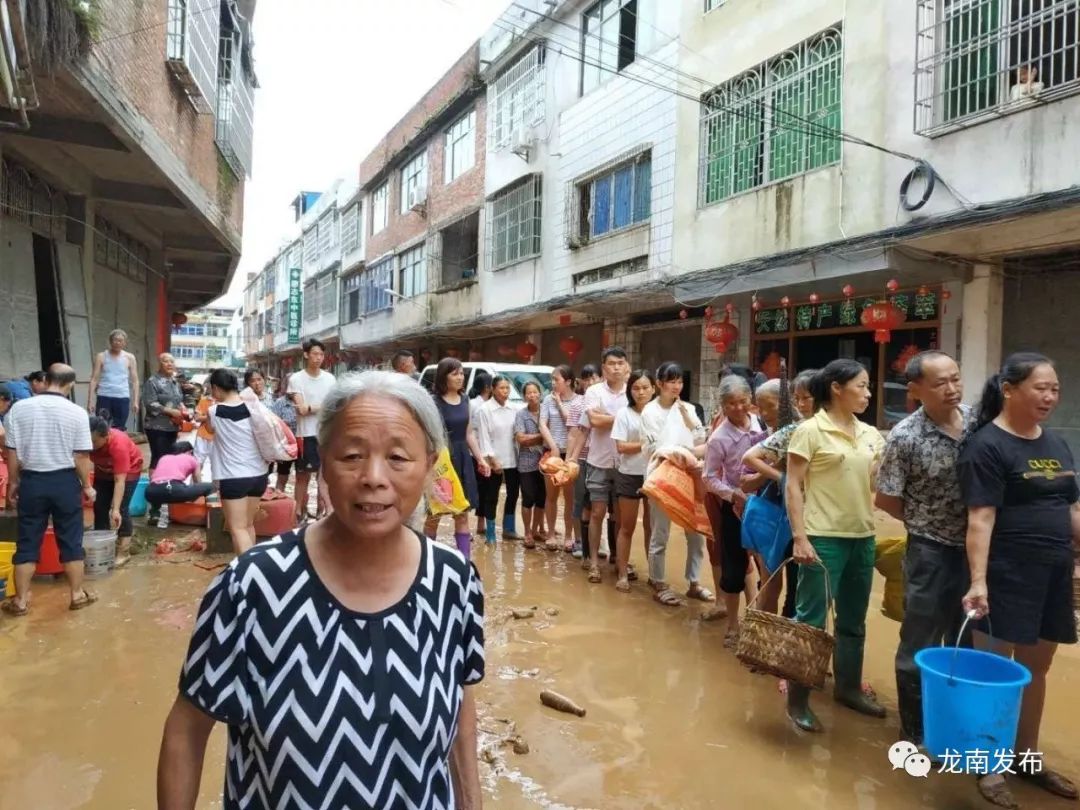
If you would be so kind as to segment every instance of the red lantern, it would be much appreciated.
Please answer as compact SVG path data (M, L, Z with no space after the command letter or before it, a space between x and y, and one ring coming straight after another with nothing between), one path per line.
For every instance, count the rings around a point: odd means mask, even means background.
M786 308L790 306L791 302L790 297L785 295L781 298L780 303L781 307Z
M579 339L573 336L569 336L562 339L559 344L560 349L569 359L572 364L577 356L583 348L583 342Z
M446 356L453 358L459 358L460 354L460 350L456 348L450 348L446 350Z
M727 302L724 307L727 314L730 315L734 312L736 308L734 304L730 302Z
M726 316L723 321L715 321L708 324L705 330L705 336L708 341L714 345L718 353L724 353L728 346L737 342L739 335L739 331Z
M820 296L816 293L811 293L808 299L810 304L817 305L820 301Z
M688 313L686 309L681 309L678 314L679 318L684 320L688 318Z
M761 301L755 297L754 297L751 304L751 308L755 313L761 309L762 305Z
M497 352L500 356L506 358L514 356L514 348L507 344L503 344L498 347Z
M516 352L519 358L524 362L529 363L538 351L538 347L534 344L527 340L519 344L516 349Z
M898 290L900 286L899 282L895 279L890 279L886 284L886 288L889 292L894 293Z
M173 312L171 318L171 322L174 327L178 327L187 323L188 319L185 313L181 312Z
M940 296L943 303L943 313L947 315L947 302L952 296L951 291L947 289L943 289Z
M559 322L561 326L567 326L571 324L572 320L572 316L569 314L563 314L559 316Z
M850 298L854 295L855 291L854 287L850 284L846 284L842 289L842 293L846 298Z
M905 322L906 318L905 314L888 301L877 301L864 309L861 315L861 323L866 327L875 331L875 343L888 343L891 337L890 330L897 328Z

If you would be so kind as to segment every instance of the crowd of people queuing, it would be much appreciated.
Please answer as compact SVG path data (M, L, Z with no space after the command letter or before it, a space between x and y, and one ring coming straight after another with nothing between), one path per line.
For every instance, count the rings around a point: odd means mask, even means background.
M689 598L715 604L702 618L727 620L724 646L737 646L741 613L750 604L820 628L835 610L834 701L854 711L881 719L887 712L861 678L877 535L876 507L903 522L906 529L904 613L894 663L903 737L920 744L924 729L916 651L943 643L970 645L1013 657L1033 674L1022 700L1016 750L1037 751L1048 677L1058 645L1077 642L1073 592L1080 541L1080 503L1075 462L1067 442L1045 425L1061 399L1054 362L1034 352L1015 354L987 381L976 409L964 405L959 365L943 351L924 351L909 360L904 374L917 408L884 436L864 419L873 391L866 367L848 358L772 381L736 366L722 372L711 426L683 396L684 370L673 361L652 369L631 369L623 349L607 347L596 366L554 368L551 393L527 382L521 408L510 404L511 380L478 371L468 392L462 362L447 357L437 365L432 395L418 386L412 356L395 356L394 372L367 372L337 380L322 368L325 349L317 339L303 344L305 366L277 387L259 371L215 370L193 415L170 354L159 356L157 372L141 385L119 331L95 362L87 414L70 401L76 373L65 364L0 385L0 438L6 451L7 503L18 508L17 593L2 610L18 617L30 610L30 583L47 521L53 523L74 611L97 601L83 583L82 498L94 501L95 526L118 532L118 555L126 557L133 530L128 507L144 458L123 427L140 406L150 452L147 499L156 511L218 490L238 554L254 547L254 512L272 477L282 491L294 466L297 529L239 558L212 586L202 607L239 632L238 610L263 610L245 599L243 568L257 567L285 593L298 575L264 553L267 547L302 545L296 564L316 572L297 596L315 611L377 617L387 623L375 647L384 664L391 653L413 656L452 623L468 666L431 673L435 689L459 688L446 711L464 723L454 741L440 736L433 783L396 770L397 790L419 796L453 792L476 798L475 712L468 686L483 678L482 590L476 569L466 565L474 538L468 512L476 511L475 534L489 545L510 540L579 558L589 583L603 583L606 559L620 593L639 577L629 559L639 516L643 524L648 585L660 606L678 608ZM182 792L198 782L192 748L217 719L234 725L270 709L239 689L250 668L272 670L273 661L242 656L218 632L200 641L199 621L165 742ZM672 460L701 479L712 536L686 530L685 589L672 586L665 566L672 520L642 489L660 459ZM781 577L743 545L741 518L750 496L783 503L792 529ZM452 517L458 557L434 542L440 518L423 514L423 493L435 456L445 446L470 508ZM259 452L244 389L293 429L300 444L296 461L268 464ZM800 730L822 732L806 687L781 683L789 718ZM1045 765L1016 773L1061 798L1079 797L1070 779ZM997 807L1018 807L1001 773L979 777L978 791ZM425 630L399 643L384 635L400 610L423 620ZM577 476L557 483L543 473L545 456L577 463ZM366 630L348 642L354 664L372 652L373 636ZM464 609L447 612L439 582L451 576ZM227 792L245 789L252 775L229 768ZM398 715L386 684L375 690L380 712ZM206 667L232 667L215 688L199 675ZM197 424L195 444L177 440L188 418ZM214 484L200 482L201 462L209 456ZM317 656L322 642L304 638L297 648ZM707 552L715 592L701 582ZM317 477L316 511L308 509L311 476ZM418 611L412 596L442 607ZM265 744L239 735L229 746ZM359 632L339 618L340 633ZM273 796L283 783L262 786Z

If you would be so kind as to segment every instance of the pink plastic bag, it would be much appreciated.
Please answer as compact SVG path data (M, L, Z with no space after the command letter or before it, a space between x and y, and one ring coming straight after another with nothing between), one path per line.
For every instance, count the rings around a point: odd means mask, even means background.
M267 409L249 387L240 392L241 399L248 408L251 417L253 433L260 453L265 461L289 461L297 458L297 443L295 435L281 419Z

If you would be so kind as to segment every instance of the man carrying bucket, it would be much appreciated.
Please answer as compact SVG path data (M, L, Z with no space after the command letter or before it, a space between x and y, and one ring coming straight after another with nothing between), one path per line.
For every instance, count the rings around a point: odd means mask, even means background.
M48 388L41 395L15 403L8 416L5 441L10 477L8 499L16 504L18 510L17 547L14 558L17 595L2 603L4 613L20 617L29 611L30 584L40 555L44 534L51 517L71 597L70 608L75 611L96 602L97 596L83 588L84 568L82 495L94 501L95 492L89 483L92 444L88 420L84 410L69 400L76 378L75 370L65 364L53 364L48 371Z
M912 358L904 369L910 395L922 406L894 427L889 433L877 483L876 506L904 523L908 533L904 564L905 581L904 614L895 662L899 711L903 736L916 744L922 744L923 721L920 673L914 659L918 650L942 644L955 645L962 621L961 599L969 586L965 550L967 511L962 498L956 464L962 440L975 419L971 409L961 403L962 387L959 366L949 355L939 351L924 351Z

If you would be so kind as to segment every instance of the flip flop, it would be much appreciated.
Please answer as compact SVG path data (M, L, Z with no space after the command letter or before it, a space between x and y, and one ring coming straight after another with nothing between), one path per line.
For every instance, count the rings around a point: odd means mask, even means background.
M619 579L615 585L616 590L621 592L626 593L630 592L631 588L630 583L628 579Z
M19 617L27 615L29 611L29 605L23 605L21 606L17 604L14 597L2 601L4 602L0 603L0 609L4 613L14 617Z
M72 600L69 606L69 610L75 611L80 610L89 606L98 600L98 596L84 589L82 593L82 597L77 599Z
M653 597L655 601L665 606L672 607L680 607L685 605L685 601L671 588L664 588L656 590Z
M590 566L588 574L588 582L593 584L602 583L602 578L599 567L595 566Z
M1080 797L1080 793L1073 782L1058 772L1051 770L1042 770L1035 772L1022 769L1017 772L1017 776L1052 794L1066 799L1075 800Z

